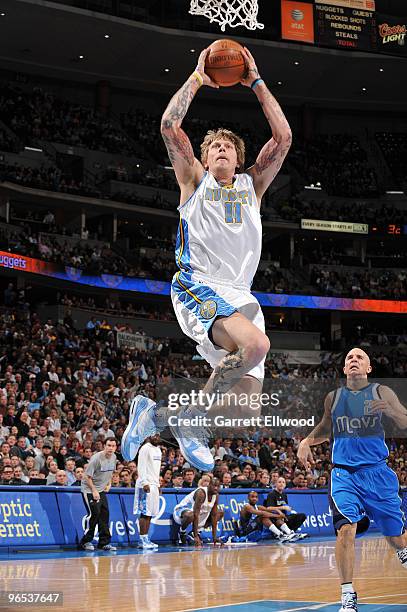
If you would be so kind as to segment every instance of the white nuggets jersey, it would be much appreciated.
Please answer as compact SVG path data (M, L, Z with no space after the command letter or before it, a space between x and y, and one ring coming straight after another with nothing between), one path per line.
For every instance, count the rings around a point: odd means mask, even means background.
M203 527L205 524L210 514L215 503L217 498L216 494L213 495L211 501L208 500L208 491L207 487L198 487L181 500L181 502L175 506L174 510L174 514L181 516L182 512L186 510L192 511L194 507L195 501L194 497L196 492L201 489L205 492L205 499L202 505L201 505L198 522L198 527Z
M179 207L180 217L176 249L176 264L182 271L192 273L204 279L223 282L238 287L250 288L259 263L261 252L262 228L259 208L251 177L247 174L235 174L233 188L221 187L212 174L206 171L195 192L188 201Z

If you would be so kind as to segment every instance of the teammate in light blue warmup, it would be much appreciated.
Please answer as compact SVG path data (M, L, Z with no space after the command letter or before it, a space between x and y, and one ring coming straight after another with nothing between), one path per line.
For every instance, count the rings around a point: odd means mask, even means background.
M330 503L333 516L333 523L337 534L336 557L342 590L342 605L339 612L357 611L357 595L352 584L355 553L355 536L366 531L370 524L370 519L374 520L390 545L394 548L401 563L407 570L407 534L404 527L405 518L401 509L398 478L386 463L389 452L385 442L385 421L390 420L402 431L407 432L407 411L392 390L386 386L368 382L367 376L372 370L369 357L361 348L354 348L346 355L344 369L347 385L329 393L326 398L324 416L319 424L306 439L302 440L298 449L298 458L305 466L308 460L313 463L313 456L310 447L330 439L331 427L333 433L331 486Z
M195 158L191 144L181 124L194 97L202 85L217 87L205 73L205 59L210 49L205 49L200 55L196 69L171 100L162 118L161 131L180 189L180 218L176 250L176 262L179 269L172 282L172 299L177 319L184 333L195 341L199 353L215 368L203 392L224 394L228 392L248 397L261 391L264 374L264 361L270 346L260 305L249 290L260 260L262 233L260 206L262 197L280 169L291 144L291 130L282 110L259 75L254 59L246 48L244 52L247 70L240 83L252 89L259 101L272 131L272 136L260 152L253 166L244 171L245 146L242 139L229 130L221 129L208 132L201 146L201 160ZM165 409L158 410L152 401L137 397L132 404L129 424L123 437L122 455L131 460L144 439L168 423L168 414ZM188 462L203 471L212 471L214 464L203 427L190 428L181 424L171 428ZM204 404L197 407L188 406L178 416L182 418L206 413ZM234 406L234 416L238 416L239 406Z

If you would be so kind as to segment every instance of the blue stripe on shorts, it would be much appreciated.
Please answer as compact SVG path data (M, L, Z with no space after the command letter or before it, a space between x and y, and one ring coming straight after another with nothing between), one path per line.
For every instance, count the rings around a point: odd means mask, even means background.
M237 311L235 307L231 305L221 297L210 287L200 282L191 280L192 275L185 272L175 274L172 284L172 288L184 306L193 312L204 328L207 333L218 316L223 316L227 317Z

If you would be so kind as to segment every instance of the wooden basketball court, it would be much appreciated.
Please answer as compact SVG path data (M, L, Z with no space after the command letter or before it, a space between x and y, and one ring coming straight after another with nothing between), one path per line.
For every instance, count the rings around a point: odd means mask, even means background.
M334 541L326 540L322 542L306 542L288 545L270 544L216 549L209 547L200 550L163 548L158 552L143 553L134 549L126 549L113 554L72 552L24 553L0 559L0 584L2 592L13 591L62 591L64 604L55 608L78 612L90 611L123 612L169 612L211 609L236 612L318 610L329 612L338 611L339 589L334 554ZM370 537L357 541L357 569L354 583L358 591L361 612L407 612L407 573L382 538ZM1 609L6 610L23 609L7 604L3 598ZM44 610L45 606L30 606L31 610Z

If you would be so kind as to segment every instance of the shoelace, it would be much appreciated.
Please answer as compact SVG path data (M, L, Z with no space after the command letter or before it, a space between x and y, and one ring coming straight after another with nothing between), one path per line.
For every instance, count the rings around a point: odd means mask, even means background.
M354 593L344 593L342 597L342 606L347 608L350 609L357 610L357 601L356 594Z
M398 551L398 553L397 553L400 560L403 564L407 563L407 548L405 548L403 549Z

